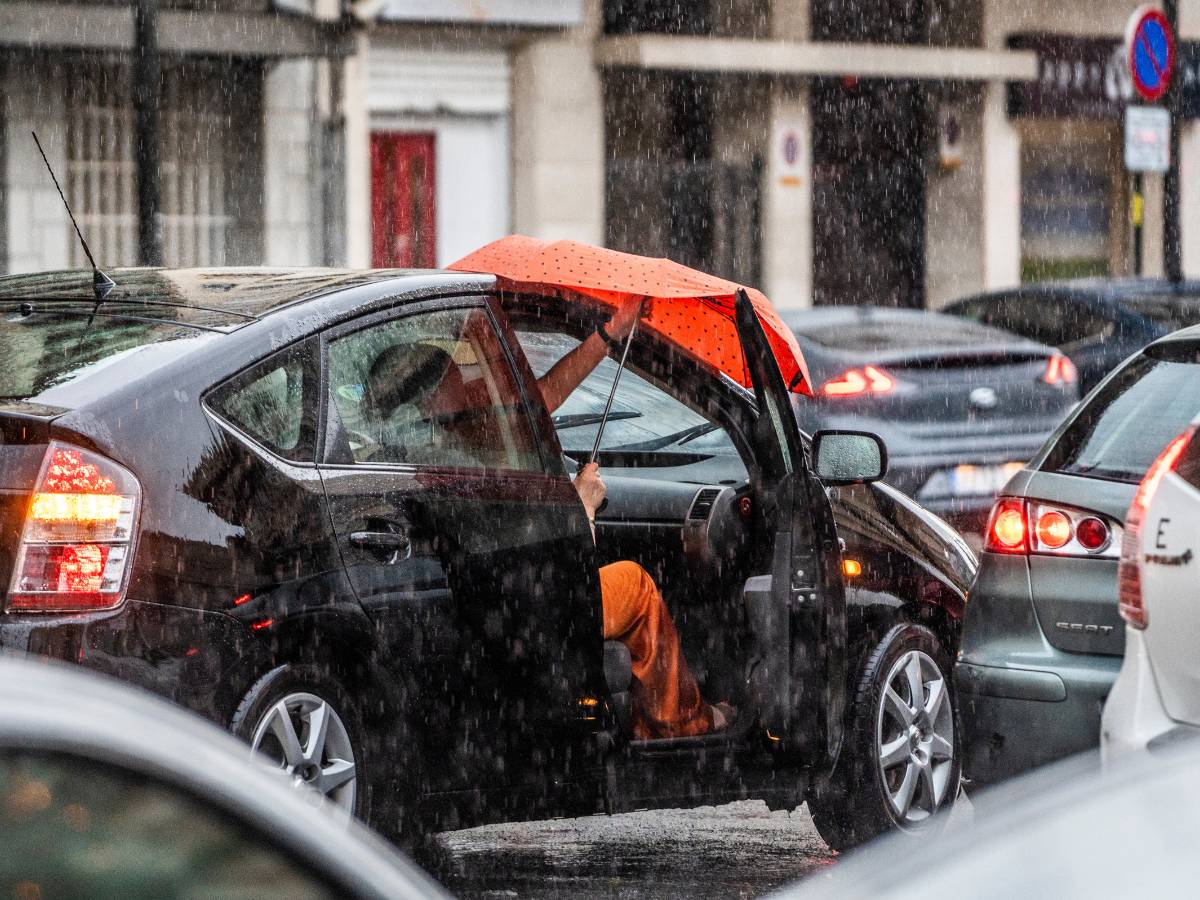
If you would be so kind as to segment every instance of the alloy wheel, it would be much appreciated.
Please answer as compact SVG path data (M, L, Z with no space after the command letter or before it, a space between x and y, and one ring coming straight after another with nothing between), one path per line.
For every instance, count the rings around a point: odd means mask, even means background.
M937 811L954 785L950 783L954 769L954 718L945 677L934 660L921 650L910 650L899 657L891 667L885 680L876 719L876 746L879 771L891 811L901 825L919 826Z
M265 712L255 729L251 741L252 751L261 754L290 775L295 787L315 790L349 815L355 810L357 766L350 735L340 716L326 701L311 693L290 693L276 702Z

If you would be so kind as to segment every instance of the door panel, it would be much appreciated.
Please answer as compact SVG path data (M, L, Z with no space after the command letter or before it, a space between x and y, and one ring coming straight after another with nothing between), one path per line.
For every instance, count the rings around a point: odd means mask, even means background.
M759 414L754 436L762 468L763 507L774 512L773 549L769 564L770 579L754 578L747 586L747 600L760 645L760 665L754 676L766 727L790 749L802 752L818 765L831 765L840 747L846 685L846 613L837 537L831 507L820 482L808 470L802 441L780 370L748 297L740 291L737 304L737 326L754 385Z
M361 602L375 624L381 662L402 687L408 716L426 759L439 761L426 774L431 792L463 790L489 784L571 779L582 757L562 734L564 728L579 731L580 699L602 684L602 619L593 550L585 513L567 477L545 470L517 382L488 310L481 305L444 307L381 319L331 335L326 350L331 441L320 467L343 560Z
M379 268L431 268L436 265L435 134L376 133L371 135L372 179L372 266Z

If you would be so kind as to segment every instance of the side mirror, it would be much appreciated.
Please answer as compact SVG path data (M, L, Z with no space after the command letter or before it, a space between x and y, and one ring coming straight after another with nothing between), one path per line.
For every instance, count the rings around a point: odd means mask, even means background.
M873 482L882 478L887 471L887 455L886 448L881 438L873 433L837 430L821 430L812 437L812 452L816 473L823 482L833 485Z

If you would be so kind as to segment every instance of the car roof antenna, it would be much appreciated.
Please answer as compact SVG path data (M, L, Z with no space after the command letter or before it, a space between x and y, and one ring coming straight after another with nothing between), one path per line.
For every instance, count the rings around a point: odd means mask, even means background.
M62 201L81 244L84 252L93 270L93 293L98 307L116 286L115 282L98 267L85 239L72 212L56 176L35 131L30 131Z

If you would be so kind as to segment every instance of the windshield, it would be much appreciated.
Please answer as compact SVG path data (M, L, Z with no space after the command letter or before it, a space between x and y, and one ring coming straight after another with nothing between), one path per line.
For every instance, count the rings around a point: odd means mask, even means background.
M1063 434L1049 455L1043 469L1131 483L1139 482L1157 455L1200 412L1200 355L1194 350L1172 353L1167 359L1141 355L1090 400L1087 407Z
M989 340L1004 340L1008 336L989 331L964 320L944 319L930 315L922 316L885 316L863 316L853 319L842 319L817 325L800 324L796 329L798 335L824 347L841 350L861 352L891 350L933 349L977 344Z
M738 456L736 448L723 430L658 387L627 368L622 374L601 443L601 450L637 452L682 452L709 455ZM616 361L606 357L555 412L553 418L563 449L568 453L590 453L618 367ZM564 333L521 330L517 335L535 374L539 378L580 342Z
M16 303L0 303L0 400L63 400L65 391L57 390L54 397L45 397L47 392L87 380L97 373L136 355L139 373L176 358L195 342L212 337L212 332L184 325L174 320L174 309L167 307L137 310L138 319L107 314L91 317L92 305L34 304L32 312Z

